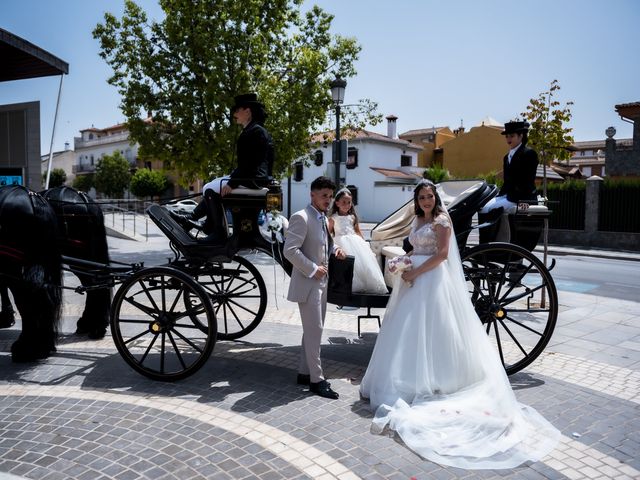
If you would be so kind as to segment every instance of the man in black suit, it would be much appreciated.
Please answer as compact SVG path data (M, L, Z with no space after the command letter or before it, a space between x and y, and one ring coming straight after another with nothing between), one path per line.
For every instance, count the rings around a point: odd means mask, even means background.
M259 189L268 185L271 180L274 157L274 149L272 137L263 125L267 116L263 104L259 102L255 93L236 95L234 105L231 110L234 119L243 129L236 143L237 166L230 175L216 178L203 186L203 199L192 213L184 215L177 214L172 212L172 216L188 230L197 225L193 223L202 217L207 216L203 230L208 235L204 241L208 243L219 243L226 240L227 232L224 223L224 210L222 206L222 198L232 192L234 188L241 187L253 189Z
M497 197L490 200L480 211L479 223L491 222L498 218L502 213L516 213L518 202L534 201L538 198L535 182L538 163L538 157L536 151L526 146L529 123L522 121L513 121L505 124L505 128L502 134L510 148L509 153L503 157L503 176L504 182ZM495 230L488 228L480 229L481 242L494 240ZM507 240L503 234L501 240Z

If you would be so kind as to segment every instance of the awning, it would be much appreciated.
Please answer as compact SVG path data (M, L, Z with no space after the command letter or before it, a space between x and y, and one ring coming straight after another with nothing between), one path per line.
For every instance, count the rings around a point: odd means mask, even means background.
M0 29L0 57L2 60L2 66L0 69L0 82L33 78L57 75L68 74L69 69L69 65L64 61L35 45L1 28Z

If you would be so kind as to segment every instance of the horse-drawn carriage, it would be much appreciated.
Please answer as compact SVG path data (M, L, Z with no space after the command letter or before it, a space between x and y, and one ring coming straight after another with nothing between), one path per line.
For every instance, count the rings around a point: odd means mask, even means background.
M75 289L81 293L118 286L110 310L110 328L116 347L125 361L138 372L153 379L176 380L192 375L207 361L217 340L234 340L251 332L262 320L267 304L267 293L264 281L255 266L240 253L247 250L258 250L270 256L290 274L291 266L282 255L283 244L272 231L270 237L262 234L258 225L260 211L280 210L282 199L279 184L260 190L235 191L224 199L225 208L232 213L232 233L222 245L205 244L184 230L162 205L152 205L146 212L169 239L175 257L163 266L146 267L141 264L118 264L114 262L98 262L71 256L62 257L64 268L91 281ZM532 207L511 217L512 243L489 243L470 248L466 246L474 215L498 191L484 182L477 182L454 199L448 207L462 255L464 270L473 304L488 333L492 335L508 373L514 373L532 362L542 351L551 337L557 316L557 293L548 269L532 252L538 242L546 210ZM367 307L367 315L359 317L373 317L369 309L385 307L390 295L369 295L350 292L354 260L331 261L329 302L342 306ZM400 247L410 228L412 205L408 204L377 225L371 232L371 246L378 253L383 270L386 256L403 252Z

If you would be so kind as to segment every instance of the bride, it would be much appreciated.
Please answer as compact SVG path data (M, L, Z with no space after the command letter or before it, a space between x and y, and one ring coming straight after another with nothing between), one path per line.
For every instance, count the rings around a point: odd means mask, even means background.
M373 433L382 433L386 426L397 433L408 447L423 457L440 464L469 469L489 469L512 468L526 461L538 461L553 449L559 438L560 432L532 408L517 402L501 362L471 304L451 223L433 183L423 180L414 191L415 217L409 239L414 248L410 255L413 268L402 273L396 280L370 362L360 386L360 396L369 400L371 409L375 414L372 427Z

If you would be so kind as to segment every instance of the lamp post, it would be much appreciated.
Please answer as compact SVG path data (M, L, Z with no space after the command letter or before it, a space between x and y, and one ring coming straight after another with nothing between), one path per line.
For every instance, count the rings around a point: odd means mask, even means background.
M340 106L344 101L345 90L347 82L343 78L342 80L338 75L330 84L332 99L335 105L336 113L336 137L334 143L333 153L334 173L334 180L337 190L340 186L340 167L342 160L342 143L340 139Z

